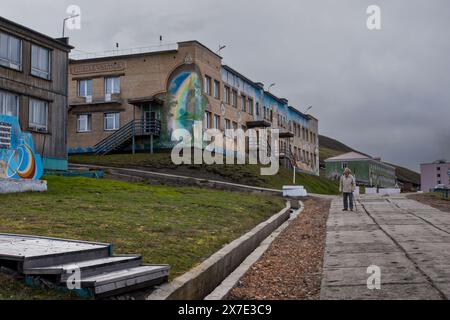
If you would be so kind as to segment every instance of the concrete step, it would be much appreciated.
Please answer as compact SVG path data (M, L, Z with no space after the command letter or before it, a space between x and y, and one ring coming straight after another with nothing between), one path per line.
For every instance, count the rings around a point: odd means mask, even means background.
M94 295L98 297L125 293L126 292L132 291L166 282L169 274L170 266L166 265L144 265L137 267L131 268L112 272L108 272L96 275L90 277L82 278L81 283L81 288L89 288Z
M110 244L53 238L23 235L3 234L0 233L0 259L17 263L17 271L21 272L25 269L46 266L71 263L77 261L83 261L103 258L110 256L112 246Z
M26 275L56 275L59 282L65 282L71 274L71 271L75 268L79 268L82 278L88 277L108 272L116 271L124 269L133 268L141 265L141 256L137 255L126 255L122 256L114 256L103 258L84 261L79 261L71 263L31 268L25 269L23 273Z

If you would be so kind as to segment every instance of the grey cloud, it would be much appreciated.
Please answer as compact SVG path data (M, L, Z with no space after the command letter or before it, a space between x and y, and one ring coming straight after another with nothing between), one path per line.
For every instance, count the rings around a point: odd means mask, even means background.
M412 0L360 0L309 0L249 1L165 0L91 1L83 0L57 1L43 0L23 1L19 0L2 9L2 15L53 36L60 36L61 22L68 4L78 4L82 9L83 19L81 31L70 31L71 41L79 50L90 51L111 50L117 41L124 48L157 44L160 33L168 41L196 39L213 49L224 43L228 46L222 53L225 61L253 80L277 84L273 91L277 95L288 98L292 104L304 110L309 104L314 106L312 113L319 118L322 133L339 139L360 150L415 169L421 162L444 158L450 159L450 36L450 2L443 0L428 1ZM382 8L382 31L369 31L366 27L366 7L375 3Z

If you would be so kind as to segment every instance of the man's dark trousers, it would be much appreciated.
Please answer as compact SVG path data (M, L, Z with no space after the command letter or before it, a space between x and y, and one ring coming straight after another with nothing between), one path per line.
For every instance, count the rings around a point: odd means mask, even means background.
M343 198L344 210L348 210L350 207L350 210L353 210L353 193L343 193Z

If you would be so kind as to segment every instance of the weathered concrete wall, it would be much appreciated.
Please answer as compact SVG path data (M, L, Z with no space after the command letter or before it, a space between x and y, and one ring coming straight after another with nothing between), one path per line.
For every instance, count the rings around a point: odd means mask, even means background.
M43 192L47 191L47 181L37 180L20 180L0 179L0 194L12 193L31 192L29 191L38 192Z
M149 300L197 300L202 299L210 293L230 274L257 248L263 240L267 238L272 232L290 218L290 203L288 202L286 207L278 213L260 224L243 236L227 245L213 255L201 264L168 284L162 286L146 298Z

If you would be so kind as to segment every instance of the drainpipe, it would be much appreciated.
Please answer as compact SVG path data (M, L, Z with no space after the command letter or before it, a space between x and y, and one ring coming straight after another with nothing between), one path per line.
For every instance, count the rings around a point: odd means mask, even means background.
M132 134L132 153L134 156L135 152L135 119L136 121L135 116L135 105L133 105L133 117Z

